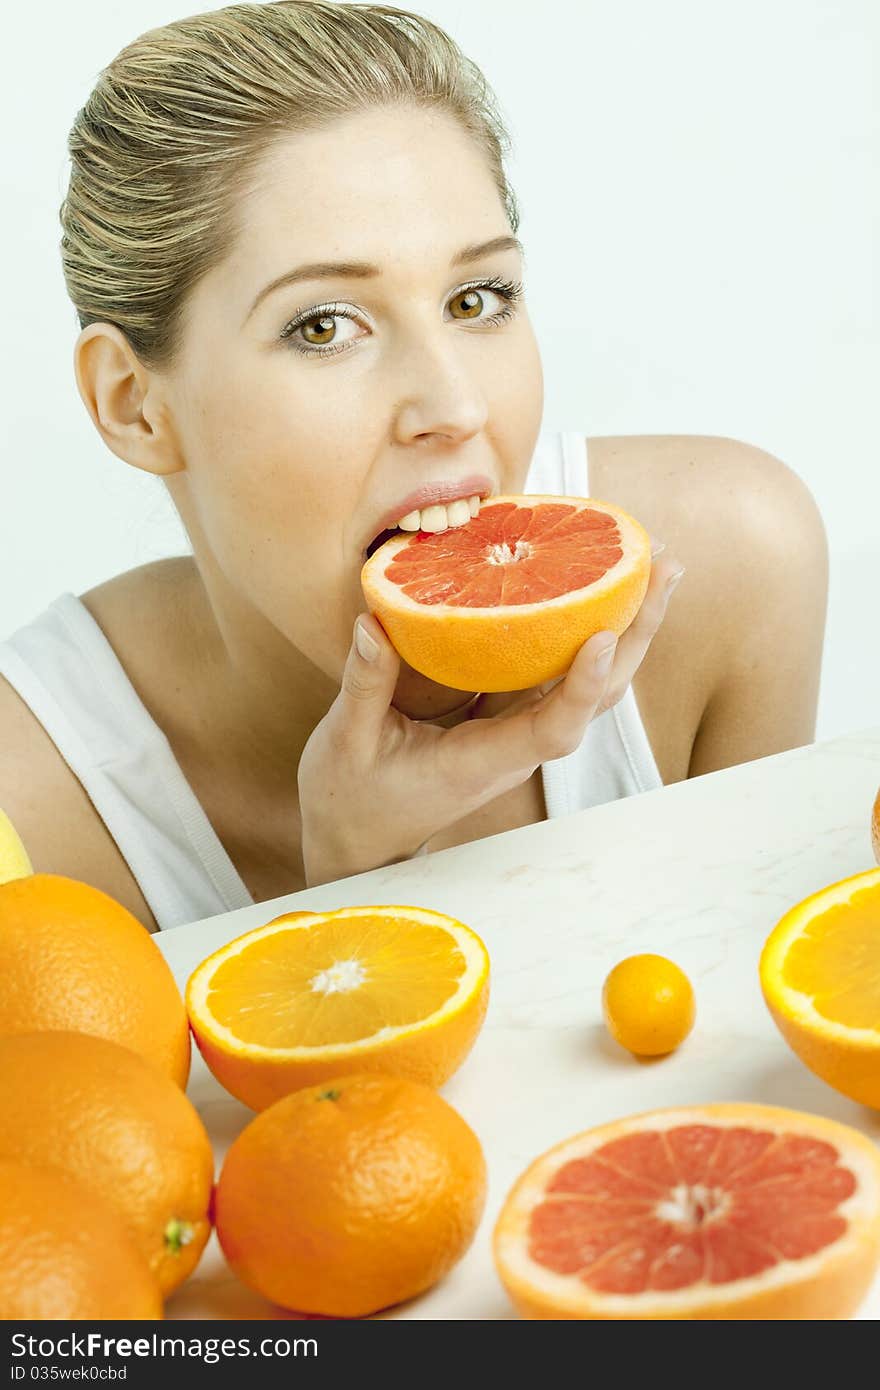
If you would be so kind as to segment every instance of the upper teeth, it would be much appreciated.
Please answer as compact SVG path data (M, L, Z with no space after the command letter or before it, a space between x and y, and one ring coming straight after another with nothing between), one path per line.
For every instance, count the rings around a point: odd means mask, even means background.
M480 502L479 495L474 495L466 499L462 498L446 504L435 504L420 510L413 510L401 518L396 524L401 529L412 531L442 532L451 527L460 526L479 513Z

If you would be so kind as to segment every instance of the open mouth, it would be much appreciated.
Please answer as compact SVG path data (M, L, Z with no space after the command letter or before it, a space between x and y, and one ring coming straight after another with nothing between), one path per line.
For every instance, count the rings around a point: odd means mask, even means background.
M399 534L418 534L410 532L402 533L398 527L394 527L380 532L367 547L363 554L363 558L364 562L372 556L379 547L392 537Z
M415 536L423 532L427 534L442 534L445 530L459 529L479 514L481 503L492 494L487 490L454 500L442 506L433 504L426 509L425 525L419 512L414 512L404 519L404 525L384 529L374 537L362 553L361 559L362 565L388 540L397 535ZM445 516L447 524L442 525Z

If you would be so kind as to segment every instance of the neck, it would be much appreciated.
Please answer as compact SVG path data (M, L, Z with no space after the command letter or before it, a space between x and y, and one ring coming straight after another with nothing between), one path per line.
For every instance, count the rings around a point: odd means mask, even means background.
M165 703L155 716L165 730L185 729L197 755L206 762L223 765L237 784L268 790L275 783L282 798L296 791L296 772L305 744L338 695L340 685L312 663L268 621L227 586L221 577L205 579L191 556L175 562L176 659L171 669L186 669L186 702L180 701L172 680L158 698ZM403 665L393 707L415 722L449 728L472 717L481 693L470 695L436 686L426 692L422 678ZM435 714L432 705L442 705L443 696L457 700L452 706ZM429 713L408 713L421 708Z

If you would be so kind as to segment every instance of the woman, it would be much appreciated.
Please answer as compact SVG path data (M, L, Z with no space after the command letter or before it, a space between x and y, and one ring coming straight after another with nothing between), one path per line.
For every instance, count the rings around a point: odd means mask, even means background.
M826 537L811 495L790 470L759 450L730 440L698 437L589 439L540 433L543 401L540 359L523 300L517 208L502 167L506 138L482 77L442 30L405 10L292 1L201 14L146 34L122 51L101 77L70 132L71 182L62 208L64 277L81 322L74 368L81 397L106 446L127 463L162 478L188 532L193 554L133 569L79 596L65 595L0 647L1 798L39 870L65 873L107 890L154 930L803 744L813 739L826 601ZM541 690L482 696L436 685L401 662L363 600L358 577L368 545L395 518L430 530L467 522L447 501L529 491L590 495L622 505L659 538L649 589L639 613L609 656L610 632L585 642L564 679ZM673 582L686 566L689 578L670 604Z

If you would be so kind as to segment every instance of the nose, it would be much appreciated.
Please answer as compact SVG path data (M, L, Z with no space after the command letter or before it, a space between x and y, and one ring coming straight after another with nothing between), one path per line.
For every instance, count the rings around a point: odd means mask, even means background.
M447 322L410 331L402 339L392 368L396 378L391 390L397 402L395 410L395 436L398 443L410 443L417 439L434 437L456 444L476 434L485 426L488 416L488 401L480 372L492 366L491 359L469 340L467 334ZM498 370L500 365L496 362L493 369Z

